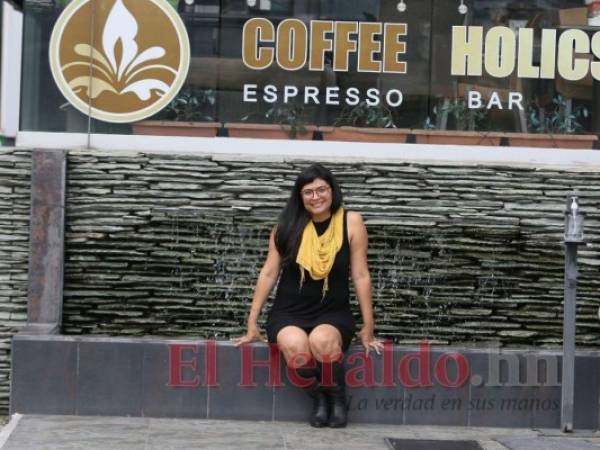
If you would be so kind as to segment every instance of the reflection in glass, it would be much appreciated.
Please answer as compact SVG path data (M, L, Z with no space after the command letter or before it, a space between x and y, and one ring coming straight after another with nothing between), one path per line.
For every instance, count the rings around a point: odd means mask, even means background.
M494 78L484 69L481 76L453 76L451 72L452 30L453 26L482 26L484 35L495 27L509 27L518 37L518 29L533 29L533 65L540 65L543 29L556 30L558 38L567 29L579 29L590 37L599 29L588 26L588 14L583 0L492 1L474 0L405 0L406 9L399 12L397 0L168 0L184 21L189 36L192 56L187 80L179 95L162 111L150 119L182 122L263 123L422 129L559 134L600 132L600 84L589 76L577 81L567 81L558 75L553 79L519 77L516 69L507 77ZM348 71L334 70L334 51L325 51L323 70L308 70L308 64L298 70L283 70L276 62L261 70L249 69L242 60L242 35L244 24L255 16L268 19L275 29L284 19L300 19L310 31L311 21L320 20L407 24L406 52L398 57L407 64L407 74L358 71L359 51L350 51ZM88 118L70 106L56 88L48 66L48 42L52 28L67 0L54 2L25 2L22 114L20 129L38 131L88 131ZM92 120L91 131L103 133L131 133L131 125ZM369 89L381 100L377 105L370 103ZM273 42L260 42L260 48L274 48ZM352 93L357 100L348 104L348 92ZM383 47L383 34L373 40ZM382 51L372 54L377 61L383 58ZM358 40L357 33L351 33L349 38ZM286 85L291 93L285 101ZM325 36L333 41L333 32ZM264 90L272 85L270 95Z
M485 35L493 27L508 27L518 36L520 28L532 28L534 37L532 62L535 67L540 65L541 29L557 29L558 37L567 24L561 19L570 14L578 7L577 13L582 15L578 22L568 22L568 28L585 28L587 24L587 14L582 1L575 0L526 2L522 1L489 2L477 1L467 1L468 13L462 17L446 0L434 0L432 60L432 78L430 104L430 113L423 128L534 133L580 133L595 130L592 121L594 106L591 75L580 81L566 81L557 74L555 79L538 79L519 76L516 68L508 77L497 78L490 76L484 68L482 76L451 77L450 62L452 48L451 29L454 25L481 26ZM469 102L469 92L476 92L477 102L481 107L475 109ZM510 102L522 96L522 101Z
M234 2L226 2L221 27L221 62L227 69L219 71L218 83L220 118L222 122L250 121L260 123L272 123L276 116L272 115L273 101L278 111L287 110L286 117L299 115L302 122L317 125L330 125L351 124L363 126L407 127L416 126L426 117L429 73L429 39L430 1L414 2L414 6L403 15L397 11L395 2L382 2L374 0L362 0L350 3L337 1L316 2L304 1L293 2L294 17L301 17L310 31L310 20L325 20L371 22L409 22L411 30L408 34L406 55L402 55L409 68L407 74L391 74L358 72L358 56L356 51L350 53L348 71L334 71L333 66L333 51L326 52L324 69L319 71L309 70L307 64L301 70L289 71L279 68L276 62L261 71L246 68L241 60L242 26L251 16L234 7ZM394 97L395 104L402 95L403 104L391 106L385 102L385 96L391 89L401 92ZM367 104L369 90L376 91L381 102L377 105ZM244 101L244 86L253 86L252 101ZM299 89L287 102L284 95L286 86ZM271 21L276 28L282 22L279 17L272 17ZM379 61L383 58L382 52L374 52L373 57ZM381 32L376 38L380 46L384 46ZM348 104L348 89L352 92L352 104ZM273 47L272 43L262 43L260 47ZM328 33L327 38L334 40L333 33ZM326 100L329 88L331 93L330 101ZM359 40L355 32L350 39Z
M26 131L51 131L88 132L88 120L86 115L80 112L68 103L58 89L51 74L48 57L50 36L54 25L64 6L69 2L60 0L55 4L28 1L24 2L22 82L21 109L21 118L20 129Z

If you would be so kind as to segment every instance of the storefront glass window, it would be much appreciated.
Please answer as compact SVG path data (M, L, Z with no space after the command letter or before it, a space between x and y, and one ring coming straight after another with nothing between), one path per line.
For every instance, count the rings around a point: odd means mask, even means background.
M600 55L600 27L600 3L581 0L402 0L209 0L179 1L169 1L184 22L190 42L191 58L187 79L174 101L148 119L175 122L255 123L286 124L294 126L344 126L480 132L574 134L597 133L600 128L600 68L596 60ZM136 131L131 124L92 119L69 104L54 84L48 61L48 44L52 30L68 0L49 2L25 1L23 80L21 129L25 131L60 131L129 134ZM101 49L102 26L116 1L135 11L134 0L107 0L89 16L88 41ZM159 19L136 16L139 21L151 22L156 32L153 36L140 37L148 46L161 40ZM246 29L257 17L263 20L250 32ZM98 95L91 103L109 101ZM95 68L82 68L93 74Z
M25 1L23 8L23 50L22 73L21 119L20 129L28 131L62 131L87 132L87 117L73 108L62 95L56 87L51 74L48 56L49 42L52 29L62 10L65 2L39 2Z
M445 0L434 0L432 50L432 78L429 116L424 126L462 130L568 133L575 132L581 133L599 130L592 119L600 114L594 114L594 84L589 73L580 80L566 81L551 64L546 69L546 74L540 74L542 54L556 54L558 64L572 65L572 60L564 61L567 55L556 50L557 45L554 40L560 41L562 33L568 30L578 30L587 42L599 28L588 26L588 11L581 0L529 1L476 1L468 4L468 14L461 15L454 4ZM482 74L453 76L451 67L452 48L459 44L451 38L453 25L481 28L485 47L478 69ZM505 39L515 48L511 58L509 50L504 54L496 52L490 57L485 53L496 39ZM508 29L515 38L492 38L493 34ZM542 46L542 30L549 30L546 45ZM586 62L591 62L590 52L586 52Z

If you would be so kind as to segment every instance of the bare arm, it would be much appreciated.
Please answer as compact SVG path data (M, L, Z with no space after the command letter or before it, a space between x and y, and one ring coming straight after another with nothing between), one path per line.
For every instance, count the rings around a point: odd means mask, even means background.
M363 327L359 333L362 343L367 353L371 349L378 351L383 348L383 344L374 338L374 323L372 301L372 288L371 279L368 267L367 259L368 237L366 227L360 213L350 211L348 214L348 224L350 248L351 275L359 303L360 308L363 321Z
M236 346L241 344L258 340L264 340L261 335L257 325L257 321L263 306L278 279L281 263L281 259L275 245L275 228L270 234L268 254L265 262L259 274L255 288L247 325L247 332L245 336L233 339Z

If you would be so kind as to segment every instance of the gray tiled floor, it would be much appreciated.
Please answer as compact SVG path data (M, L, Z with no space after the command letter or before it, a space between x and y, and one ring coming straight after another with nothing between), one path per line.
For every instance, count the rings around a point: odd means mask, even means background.
M208 449L213 450L236 449L267 449L346 450L387 449L383 437L393 437L409 439L438 439L461 440L470 439L479 441L486 450L506 450L498 441L517 443L544 444L545 437L535 430L519 429L379 425L359 425L351 424L345 429L314 429L303 423L280 422L197 420L115 417L96 417L23 415L2 449L8 450L176 450ZM588 442L600 448L600 434L594 434L581 439L574 437L553 437L554 449L590 449ZM562 442L569 446L558 446ZM538 446L530 448L545 448Z
M593 450L599 448L600 443L587 442L587 440L581 439L550 438L544 437L535 439L527 438L512 438L502 439L501 443L511 450Z

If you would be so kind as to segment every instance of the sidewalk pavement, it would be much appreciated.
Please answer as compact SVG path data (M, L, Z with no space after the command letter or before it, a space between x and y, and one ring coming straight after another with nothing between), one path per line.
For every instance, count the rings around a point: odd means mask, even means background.
M425 440L477 440L484 450L588 450L600 449L600 433L578 432L566 436L555 430L510 429L494 428L351 424L346 429L315 429L304 423L249 421L172 419L117 417L38 415L23 415L15 414L0 433L0 449L5 450L180 450L206 449L213 450L253 449L353 450L388 449L384 437Z

